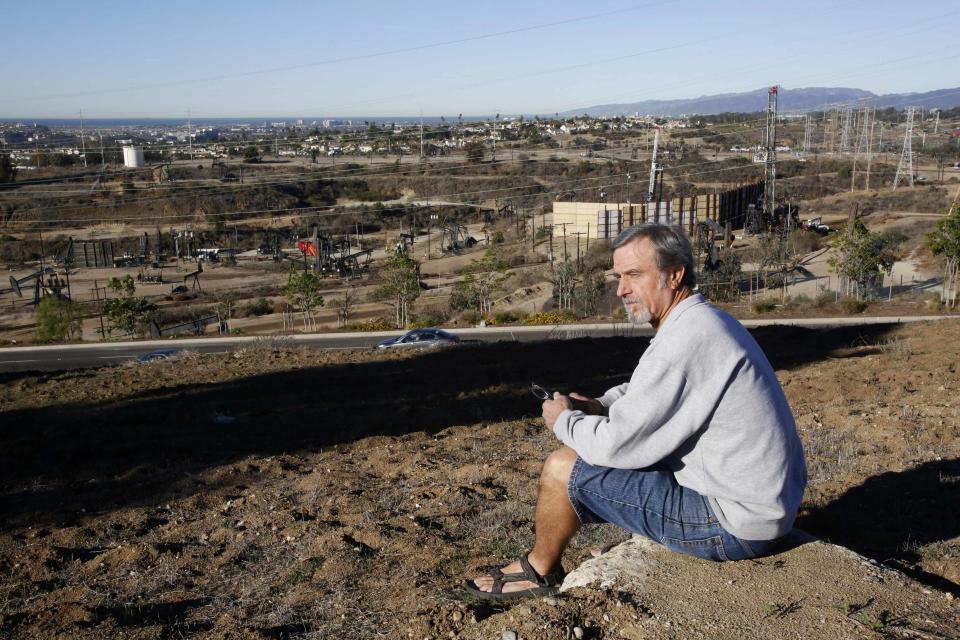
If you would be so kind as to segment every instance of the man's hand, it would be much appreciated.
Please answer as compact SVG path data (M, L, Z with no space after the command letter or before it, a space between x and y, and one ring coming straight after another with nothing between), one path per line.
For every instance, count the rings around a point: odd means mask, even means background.
M570 398L555 391L553 399L545 400L542 405L542 416L548 428L552 429L559 415L565 410L574 409L573 404Z
M586 397L572 391L569 396L574 410L578 410L589 415L604 415L606 407L596 399Z

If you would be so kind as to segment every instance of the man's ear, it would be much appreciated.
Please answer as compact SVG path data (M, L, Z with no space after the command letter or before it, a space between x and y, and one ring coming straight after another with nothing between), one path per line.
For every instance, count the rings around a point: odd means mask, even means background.
M675 290L680 288L680 284L683 280L685 273L685 266L681 265L676 267L672 273L670 279L670 284L671 288Z

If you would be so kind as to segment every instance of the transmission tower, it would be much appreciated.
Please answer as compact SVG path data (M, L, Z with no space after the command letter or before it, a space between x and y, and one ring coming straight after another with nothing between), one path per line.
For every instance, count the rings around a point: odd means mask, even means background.
M837 152L837 137L839 130L841 118L841 109L842 105L837 105L832 108L832 113L830 117L830 153L833 154Z
M869 135L870 108L865 105L861 108L860 127L860 132L857 139L857 143L851 173L851 192L854 190L857 170L857 164L861 157L861 154L870 150Z
M903 147L893 185L893 190L896 189L902 176L909 176L909 183L912 188L914 186L912 160L912 139L915 107L908 107L906 115L907 119L906 126L906 130Z
M868 135L867 148L867 167L865 185L865 190L870 190L870 181L872 168L873 146L872 142L873 140L873 134L876 123L875 114L875 110L874 108L873 118L870 123L870 127Z
M774 215L775 188L776 178L776 130L778 86L774 85L768 89L768 101L766 117L766 136L765 143L766 147L765 170L764 213L767 220L772 220Z
M803 152L805 156L810 150L812 131L812 123L811 116L807 113L805 120L805 126L803 146Z
M842 115L842 126L843 126L841 138L840 149L841 153L848 152L851 145L850 134L853 116L853 107L849 105L844 105Z
M823 126L823 134L822 149L827 150L832 154L833 150L833 142L829 139L832 121L829 115L828 109L825 108L823 114L822 122Z

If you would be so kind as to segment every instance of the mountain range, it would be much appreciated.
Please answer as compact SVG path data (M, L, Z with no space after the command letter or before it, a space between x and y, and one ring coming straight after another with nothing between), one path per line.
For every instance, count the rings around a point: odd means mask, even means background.
M948 109L960 106L960 88L943 89L920 93L889 94L879 95L860 89L839 87L835 88L815 87L791 89L780 87L778 93L778 113L819 111L841 103L870 104L878 108L894 107L901 110L908 106ZM588 114L594 116L640 115L673 116L706 115L731 112L756 112L765 110L767 105L768 86L753 91L719 94L688 99L662 100L649 100L631 103L596 105L566 112L560 115L569 116Z

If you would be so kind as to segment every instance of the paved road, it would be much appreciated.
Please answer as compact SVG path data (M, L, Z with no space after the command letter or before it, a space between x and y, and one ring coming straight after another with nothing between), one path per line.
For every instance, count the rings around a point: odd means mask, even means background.
M253 337L223 337L80 344L49 346L9 347L0 349L0 372L69 370L120 364L157 349L168 348L182 348L204 353L221 353L233 350L255 341L275 338ZM654 331L648 326L634 327L629 324L595 324L522 327L493 327L451 330L464 340L481 342L559 340L585 337L650 336ZM901 317L806 318L802 319L752 320L743 321L748 328L776 325L822 328L851 325L880 324L948 319L960 320L960 316L910 316ZM280 338L296 344L327 350L368 349L384 339L403 332L377 332L296 335Z

